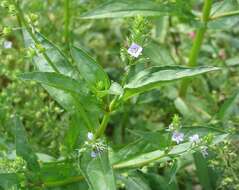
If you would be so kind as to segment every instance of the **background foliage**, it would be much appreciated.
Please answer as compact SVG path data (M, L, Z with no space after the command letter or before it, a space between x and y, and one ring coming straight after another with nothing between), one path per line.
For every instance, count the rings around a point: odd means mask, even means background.
M210 11L209 20L200 20L204 2L195 0L185 1L181 0L173 1L119 0L115 1L95 0L54 1L24 0L19 3L28 23L33 28L40 43L34 48L32 39L18 15L19 11L13 1L2 1L0 12L1 23L0 76L0 189L100 189L138 189L142 190L187 189L239 189L238 136L238 66L239 62L238 49L239 19L238 15L239 5L238 0L211 1L212 7ZM85 144L89 130L86 126L96 128L110 108L109 101L121 94L122 90L119 84L124 84L125 95L122 102L116 103L109 119L105 134L98 143L106 144L107 150L95 159L89 157L91 152L89 147L82 158L78 154ZM198 151L189 148L187 142L177 145L172 142L170 131L165 131L171 123L180 126L186 138L194 134L199 134L208 149L209 156L205 157ZM82 103L90 117L89 124L66 105L59 104L59 94L54 95L52 86L61 90L80 94L86 92L85 96L77 96L78 103L74 102L78 106ZM219 67L221 70L171 83L160 83L168 77L161 70L166 67L174 71L171 75L174 80L181 67L195 67L183 72L183 77L195 76L199 71L196 66L203 66L202 74ZM58 65L62 75L43 76L42 73L28 73L32 71L52 71L49 66L41 70L36 64L44 65L46 62L42 57L41 51L46 53ZM135 60L126 52L133 41L143 47L142 55ZM98 97L84 89L76 83L72 83L66 76L71 77L79 83L84 78L97 93ZM203 38L201 47L195 47L198 57L194 56L192 52L197 37L196 33L202 33ZM150 80L138 80L140 71L147 72L144 76ZM96 66L97 74L90 76L94 70L87 70ZM109 88L111 82L111 88L106 96L103 91ZM158 73L156 81L149 77ZM59 53L55 46L60 47L64 55ZM5 42L11 42L12 46L8 49ZM92 58L96 60L100 66L92 63ZM71 49L70 44L82 49ZM207 21L206 32L202 24ZM86 62L91 66L83 69ZM35 79L29 82L20 79ZM146 69L156 65L157 69ZM129 76L122 79L126 72ZM44 89L39 83L43 83Z

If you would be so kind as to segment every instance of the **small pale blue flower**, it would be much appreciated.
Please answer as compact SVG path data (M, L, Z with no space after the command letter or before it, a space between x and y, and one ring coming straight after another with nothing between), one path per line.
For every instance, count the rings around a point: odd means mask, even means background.
M93 152L92 150L91 155L92 158L96 158L97 156L97 154L94 150Z
M88 140L93 140L94 138L94 137L93 133L89 132L88 131L87 136Z
M7 40L3 42L3 46L5 49L9 49L12 48L12 42L11 41L7 41Z
M200 141L199 135L197 134L195 134L189 137L189 141L193 143L199 143Z
M172 141L176 142L178 144L184 140L184 134L180 132L176 131L174 133L173 131L172 140Z
M205 147L201 147L201 153L205 159L209 154L208 151L208 147L204 146Z
M132 43L128 50L128 53L132 56L136 58L140 55L143 49L141 46L135 43Z

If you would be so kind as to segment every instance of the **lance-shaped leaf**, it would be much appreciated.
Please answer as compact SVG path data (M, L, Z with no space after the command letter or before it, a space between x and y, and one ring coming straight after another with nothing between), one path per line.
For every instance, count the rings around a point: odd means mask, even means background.
M44 51L47 56L48 60L46 58L43 54L38 52L37 48L35 47L36 41L30 36L28 32L23 30L25 46L29 48L33 48L37 52L33 59L33 63L37 70L43 72L55 72L52 67L52 63L56 69L57 68L58 73L74 79L78 81L81 81L80 73L72 65L66 57L60 50L57 46L52 43L39 33L35 32L35 37L40 44L44 47ZM88 95L84 97L82 93L77 99L82 105L77 106L82 108L80 109L86 112L83 117L84 118L91 121L96 127L101 108L95 97ZM75 110L76 99L70 94L61 89L58 89L54 87L42 84L43 86L48 92L51 96L54 99L65 109L71 112ZM90 116L94 115L94 117ZM51 63L50 65L49 60ZM85 122L89 123L88 121Z
M225 101L222 105L218 113L217 114L218 118L223 121L226 121L229 117L233 110L233 109L236 105L236 103L238 99L239 95L239 91L237 89L236 93L234 93L231 97L226 100Z
M41 71L48 72L53 72L54 70L49 62L50 61L58 71L60 73L67 76L77 78L77 72L76 70L66 57L62 51L54 44L41 34L37 32L34 33L35 37L36 38L38 43L44 48L44 53L48 56L49 60L46 59L42 53L40 53L36 47L36 43L25 29L23 32L25 45L27 48L31 48L35 50L36 50L37 54L33 57L34 64L37 69Z
M171 159L173 157L175 157L183 155L186 153L190 153L188 152L194 153L196 150L192 148L192 144L191 142L188 142L173 146L169 152L166 152L162 150L157 150L142 154L129 159L123 160L115 164L114 164L113 168L117 169L126 168L134 168L141 167L155 161L160 162L164 162ZM212 144L217 144L221 142L228 137L228 134L224 134L226 133L215 136L212 142Z
M88 128L92 130L93 126L97 127L97 119L95 119L95 112L97 112L98 111L93 107L99 105L95 98L90 95L86 86L82 81L73 79L64 75L52 72L32 72L28 73L24 73L19 75L20 78L26 80L32 80L48 86L56 88L62 90L66 93L69 93L75 98L73 107L77 108L80 112L84 121ZM82 106L83 105L85 105L91 108L92 115L89 117L86 112ZM95 105L92 107L92 103Z
M61 74L56 73L52 72L32 72L28 73L24 73L19 75L20 78L24 80L32 80L40 83L43 84L54 87L58 89L60 89L66 92L80 94L86 95L88 92L88 90L83 81L76 81L76 80Z
M0 189L3 188L4 190L8 190L15 186L19 184L20 181L19 180L17 174L13 173L3 173L5 174L0 174Z
M147 183L147 182L142 175L139 174L141 173L134 172L130 172L129 175L125 176L120 176L120 179L123 181L125 185L127 190L151 190L151 189Z
M21 122L19 117L17 115L14 119L15 131L15 136L16 150L16 154L20 157L21 157L27 162L27 166L29 170L36 172L39 172L40 167L38 161L36 154L33 151L28 142L26 132L22 123Z
M174 14L178 12L184 13L185 12L181 10L186 7L179 6L181 5L177 3L172 3L166 2L162 3L157 3L154 1L150 0L144 1L146 0L120 0L114 1L116 0L111 0L101 5L95 9L83 15L82 18L87 19L94 19L107 18L124 17L139 16L137 15L144 16L159 16L169 14Z
M70 77L77 78L77 74L76 71L71 64L60 50L52 43L42 35L39 33L35 33L35 36L39 43L43 46L45 50L45 54L47 55L49 59L58 71L62 74ZM25 46L28 48L32 48L38 52L35 56L33 58L33 63L37 70L43 72L54 72L54 70L47 60L45 58L41 53L40 54L35 46L36 43L25 29L24 32L23 30ZM63 91L52 87L46 86L42 85L48 92L61 106L67 110L71 111L73 107L74 103L73 97Z
M140 93L157 88L163 83L170 82L181 79L188 78L202 74L213 71L219 70L219 68L213 67L205 67L189 68L178 66L155 66L157 67L152 67L144 70L135 75L129 82L129 83L124 86L125 92L125 93L123 97L125 100L136 94Z
M83 144L87 139L87 134L88 130L85 126L81 121L82 121L81 115L77 113L75 113L71 115L71 118L69 123L69 127L66 133L65 140L64 138L64 143L66 146L69 153L73 152L77 147L77 145L80 146L79 144Z
M84 51L81 49L74 47L72 47L71 53L72 51L72 56L80 73L90 86L96 89L101 90L107 90L110 86L110 82L108 76L101 66L89 55Z
M99 153L98 152L95 158L90 158L90 156L88 155L84 155L83 158L80 163L82 172L91 190L116 190L115 179L113 171L109 161L108 154L107 150L103 152Z

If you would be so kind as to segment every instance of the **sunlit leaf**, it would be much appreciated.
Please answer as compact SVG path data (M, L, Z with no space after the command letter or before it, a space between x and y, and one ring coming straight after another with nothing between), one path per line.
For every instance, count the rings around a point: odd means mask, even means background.
M96 157L94 158L90 158L89 159L90 155L84 155L85 158L83 162L81 159L81 169L83 173L83 174L87 181L89 186L90 186L91 190L116 190L115 179L113 171L109 161L108 155L107 151L103 151L105 152L98 153Z
M188 78L202 74L209 72L218 70L218 68L214 67L203 67L189 68L178 66L161 66L157 67L152 67L144 70L138 73L131 79L130 79L129 83L124 86L125 91L124 98L125 99L127 99L139 93L140 93L157 88L164 83L186 78Z
M76 80L61 74L56 73L52 72L31 72L29 73L24 73L19 75L20 78L24 80L32 80L40 83L43 84L54 87L58 89L60 89L66 92L74 93L79 94L87 94L88 92L88 90L83 81L76 81Z

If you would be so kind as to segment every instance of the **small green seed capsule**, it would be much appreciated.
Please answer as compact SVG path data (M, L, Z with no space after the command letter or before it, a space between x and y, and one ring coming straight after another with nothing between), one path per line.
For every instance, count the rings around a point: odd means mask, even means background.
M32 58L36 55L36 51L32 48L28 48L27 53L26 51L26 55L28 58Z
M38 20L39 16L37 14L31 13L29 16L31 21L34 22L36 22Z
M16 13L16 7L14 5L10 5L8 8L9 13L13 15L17 14Z
M9 35L12 31L13 30L9 27L4 27L2 31L2 34L5 36Z
M97 84L97 89L99 90L103 90L104 86L102 81L99 81Z
M41 45L43 44L35 44L36 49L37 48L40 53L44 53L45 52L45 48Z
M1 2L1 7L6 8L10 5L9 4L8 1L5 0Z

